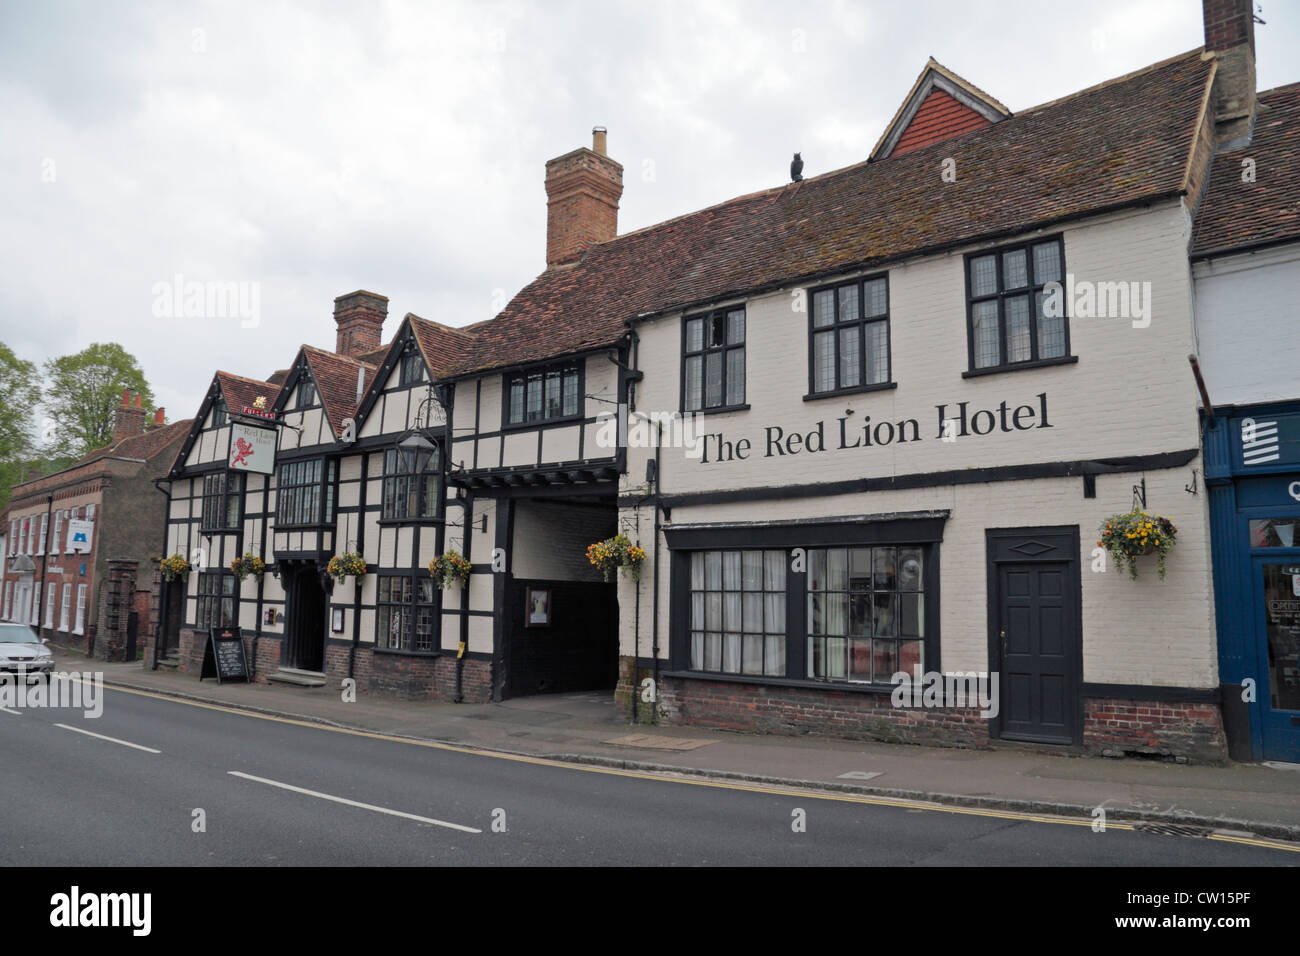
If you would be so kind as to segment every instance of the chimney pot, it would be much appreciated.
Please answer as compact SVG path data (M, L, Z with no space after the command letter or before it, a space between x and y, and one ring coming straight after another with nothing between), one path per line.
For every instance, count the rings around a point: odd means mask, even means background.
M547 245L547 268L576 262L589 246L613 239L617 234L618 204L623 191L623 167L606 155L606 129L596 126L593 130L593 149L579 148L547 162L545 184L548 202Z
M138 408L142 408L142 396L139 392L134 395L134 407Z
M122 396L121 407L125 408L130 406L130 392L128 388L124 388L122 391Z
M158 407L155 412L153 421L155 426L160 426L165 424L165 409L161 407Z
M335 353L356 359L363 353L379 348L381 343L382 327L387 315L388 301L387 297L362 290L336 297L334 315L337 328Z

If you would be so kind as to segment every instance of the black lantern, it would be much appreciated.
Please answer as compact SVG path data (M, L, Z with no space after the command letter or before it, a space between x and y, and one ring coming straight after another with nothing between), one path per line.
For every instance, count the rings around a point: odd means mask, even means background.
M424 472L432 456L436 451L436 445L418 430L410 432L397 443L397 448L402 457L403 463L407 472L411 474L420 474Z

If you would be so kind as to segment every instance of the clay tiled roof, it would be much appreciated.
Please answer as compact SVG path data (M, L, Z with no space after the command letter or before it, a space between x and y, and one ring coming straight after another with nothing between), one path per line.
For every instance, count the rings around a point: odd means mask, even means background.
M1249 146L1220 153L1212 165L1207 190L1196 218L1192 254L1195 258L1212 252L1300 239L1300 82L1261 93L1253 138ZM1243 182L1243 159L1254 160L1255 182Z
M436 378L445 374L447 370L456 367L467 359L478 341L474 332L449 326L408 313L407 317L410 321L412 330L431 375Z
M273 406L279 391L279 387L271 383L238 376L219 370L216 374L229 412L237 414L242 407L253 406L257 398L261 397L265 398L265 408L269 409Z
M1196 50L938 144L747 196L591 246L573 267L549 269L521 291L494 320L464 329L472 334L476 345L442 372L449 378L614 344L631 318L779 288L969 242L1013 235L1110 209L1181 195L1212 72L1212 60ZM955 162L956 182L941 182L941 161L950 156Z
M303 345L302 351L308 363L328 421L335 437L340 438L344 429L343 423L345 419L355 416L358 404L358 392L364 393L375 376L377 366L311 346ZM358 389L358 370L362 373L362 387Z

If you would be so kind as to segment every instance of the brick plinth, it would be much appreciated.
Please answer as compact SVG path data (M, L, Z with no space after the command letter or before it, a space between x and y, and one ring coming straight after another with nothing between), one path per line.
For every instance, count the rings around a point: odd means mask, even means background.
M1084 746L1090 752L1118 755L1134 753L1182 757L1199 762L1222 762L1229 757L1220 706L1209 703L1088 699L1085 703Z

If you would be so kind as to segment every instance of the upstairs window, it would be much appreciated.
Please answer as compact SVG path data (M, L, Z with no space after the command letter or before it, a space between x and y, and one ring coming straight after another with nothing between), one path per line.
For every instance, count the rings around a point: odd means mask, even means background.
M745 403L745 309L741 306L685 317L683 324L682 410L687 412L742 407Z
M524 370L506 375L506 425L532 424L577 417L581 411L581 366L577 361Z
M211 420L212 427L219 427L227 424L228 418L227 406L223 397L219 397L214 400L212 407Z
M388 449L385 453L383 487L382 518L387 519L412 519L437 517L439 513L441 466L439 450L436 446L420 473L411 471L404 455L394 449Z
M280 464L277 471L277 502L276 521L277 527L328 524L334 520L334 489L337 464L334 460L309 459Z
M201 531L230 531L237 530L239 526L244 477L242 472L215 472L204 477Z
M295 407L298 409L303 409L311 407L317 404L317 391L313 381L309 377L304 376L299 383L297 387L296 402Z
M1064 282L1063 243L1060 236L1047 240L1004 247L965 256L967 297L969 356L971 372L1068 359L1069 355L1068 317L1060 310L1043 308L1048 297L1043 288L1048 282Z
M890 351L888 284L887 276L879 275L812 290L810 361L810 392L814 395L856 390L889 383L891 374Z
M407 386L419 383L425 380L425 368L423 360L417 349L411 347L401 356L399 374L399 386Z

